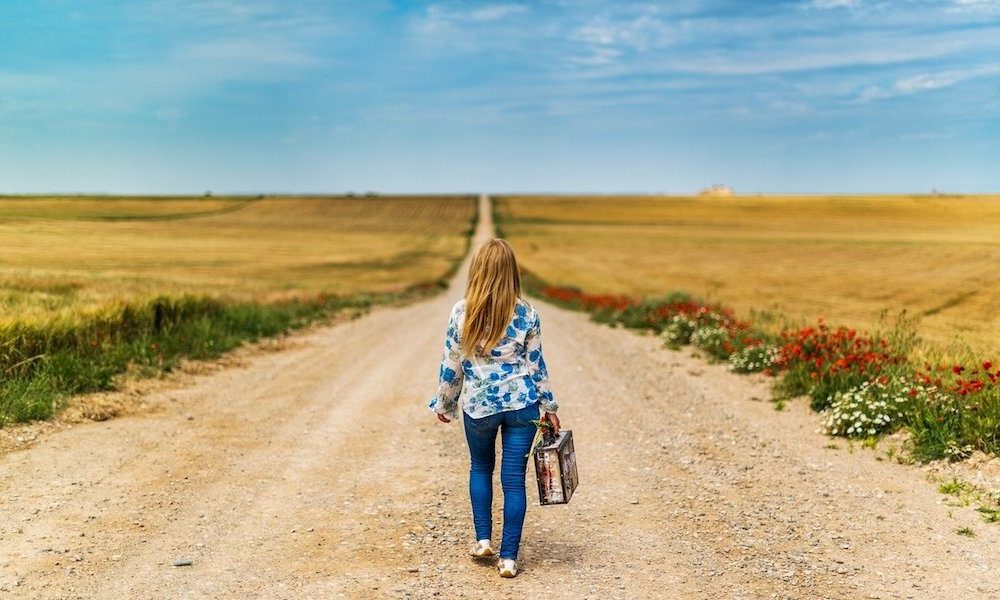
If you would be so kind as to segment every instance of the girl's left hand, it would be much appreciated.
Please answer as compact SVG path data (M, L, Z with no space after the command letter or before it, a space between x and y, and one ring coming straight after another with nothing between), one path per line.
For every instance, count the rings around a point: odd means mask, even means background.
M439 413L437 416L439 421L443 422L444 423L450 423L451 420L444 415Z
M560 429L560 422L558 416L554 413L544 413L543 419L547 421L552 428L553 429L553 433L558 434Z

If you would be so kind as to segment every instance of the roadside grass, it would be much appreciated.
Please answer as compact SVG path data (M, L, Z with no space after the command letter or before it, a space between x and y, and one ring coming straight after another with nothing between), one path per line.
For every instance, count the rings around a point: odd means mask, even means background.
M808 396L811 408L823 414L823 427L828 434L854 439L866 447L875 447L881 436L905 427L909 433L907 452L916 460L964 459L977 450L996 455L1000 452L1000 368L989 360L957 364L915 362L915 357L926 359L931 353L922 351L907 319L900 319L882 332L868 333L842 327L833 328L823 323L774 335L734 318L732 311L675 292L651 302L619 296L591 295L569 288L552 288L528 272L524 278L528 292L558 304L590 312L596 321L657 331L668 347L692 345L713 361L726 363L736 373L760 373L774 377L774 407L780 412L793 397Z
M985 506L980 506L975 509L979 512L985 523L997 523L1000 519L1000 508Z
M425 287L402 294L362 295L342 298L321 296L311 300L295 300L266 305L244 302L230 302L208 297L162 297L143 302L109 307L98 314L50 323L16 324L0 327L0 370L4 375L0 389L0 424L50 418L74 394L115 389L118 375L128 371L141 376L151 376L172 370L182 358L211 359L247 342L288 332L345 310L365 310L374 305L410 298L437 288Z
M959 497L965 496L971 493L975 489L970 484L953 478L952 480L943 482L938 486L938 491L943 494Z
M949 479L940 481L938 488L939 492L950 497L949 506L954 507L973 507L984 523L990 524L1000 522L1000 497L995 492L991 493L976 485L953 477Z
M473 198L372 199L311 199L276 202L263 215L246 215L246 202L220 213L220 199L210 199L207 209L191 198L172 206L169 200L84 199L61 215L51 201L39 209L26 200L0 200L0 228L14 235L0 238L0 251L14 248L16 238L35 238L40 228L50 245L34 247L39 263L61 266L42 275L8 254L0 258L0 424L49 418L74 394L113 389L119 376L126 371L147 377L174 368L182 358L210 359L249 341L280 334L345 311L362 311L374 305L403 301L441 291L468 248L477 217ZM173 276L168 281L156 270L144 277L136 259L153 248L169 251L168 239L145 240L121 228L123 219L92 219L84 214L115 212L135 216L147 210L154 225L190 238L216 231L228 241L220 245L203 244L197 253L181 246L172 255L180 265L194 260L221 265L211 268L212 283L195 268L186 278ZM286 270L275 277L261 277L261 263L252 261L270 249L282 253ZM82 239L104 241L109 248L88 249L102 260L74 262L71 246ZM52 237L51 221L63 221L81 236L69 239ZM226 256L230 247L241 234L246 258ZM208 217L163 218L172 211L209 213ZM318 268L322 279L296 276L296 269ZM304 226L299 244L284 230ZM321 266L337 250L333 268ZM331 239L312 247L321 233ZM8 203L22 211L14 218L8 218L13 210ZM252 282L243 278L252 272L257 275ZM275 208L284 213L274 222ZM368 213L363 202L373 202ZM203 220L215 220L208 228Z

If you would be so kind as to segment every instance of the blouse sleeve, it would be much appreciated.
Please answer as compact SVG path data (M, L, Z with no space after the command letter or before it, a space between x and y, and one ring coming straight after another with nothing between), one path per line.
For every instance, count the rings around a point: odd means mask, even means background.
M439 371L439 384L438 393L430 401L429 408L437 413L442 414L454 419L458 418L458 402L462 388L464 376L461 361L461 348L458 336L457 312L453 310L448 323L443 354Z
M528 359L528 370L539 396L539 401L543 410L548 413L557 413L558 403L554 398L549 383L548 374L542 351L540 317L535 310L534 319L524 341Z

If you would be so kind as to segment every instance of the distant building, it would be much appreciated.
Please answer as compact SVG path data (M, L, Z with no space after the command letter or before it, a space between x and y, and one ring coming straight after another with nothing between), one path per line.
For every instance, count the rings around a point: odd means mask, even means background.
M716 184L703 189L699 192L698 196L721 197L730 197L735 196L735 192L732 187L722 184Z

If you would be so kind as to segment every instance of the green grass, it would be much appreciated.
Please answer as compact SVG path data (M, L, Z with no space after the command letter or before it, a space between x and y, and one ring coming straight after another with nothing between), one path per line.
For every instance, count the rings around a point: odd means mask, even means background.
M953 480L941 483L938 488L939 492L943 494L957 496L971 492L972 489L970 485L957 479L951 479Z
M995 523L1000 522L1000 509L987 506L980 506L976 509L980 514L985 523Z
M182 358L201 359L215 358L245 342L285 333L346 310L365 310L372 306L426 294L440 288L425 286L399 294L360 295L351 297L318 297L312 300L294 300L268 305L249 302L229 302L207 297L162 297L138 304L123 304L88 318L33 324L14 323L0 328L0 372L4 373L0 387L0 424L45 419L57 412L73 394L114 389L119 375L131 370L141 376L150 376L173 369Z
M973 505L977 505L975 509L985 523L995 523L1000 522L1000 506L997 502L997 494L988 492L980 487L953 477L951 480L941 482L937 488L940 493L953 497L954 500L948 502L951 506L966 507Z

